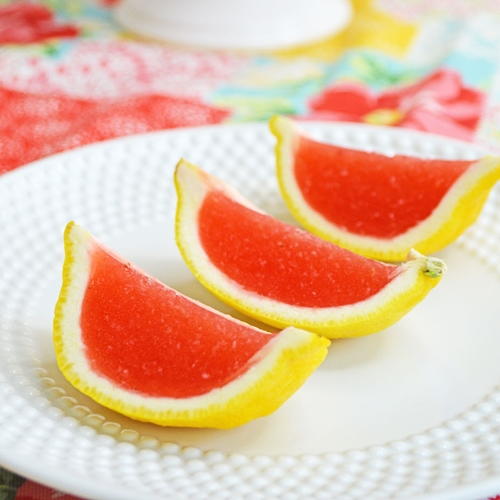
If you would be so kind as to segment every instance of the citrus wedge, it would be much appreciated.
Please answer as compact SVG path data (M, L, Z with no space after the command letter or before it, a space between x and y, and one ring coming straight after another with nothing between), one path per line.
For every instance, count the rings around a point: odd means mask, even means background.
M390 156L322 143L309 138L289 118L275 117L270 121L270 127L277 140L276 151L277 176L283 197L293 216L306 228L318 236L369 257L387 261L403 261L411 247L426 254L438 251L459 237L477 218L491 189L500 178L500 158L488 156L474 161L424 159L400 155Z
M329 342L315 334L291 327L277 333L268 333L224 315L184 296L143 273L102 246L86 231L74 223L69 223L65 232L65 257L62 286L54 316L54 342L58 365L62 373L73 386L102 405L135 419L167 426L230 428L271 413L298 389L325 357Z
M175 181L178 197L176 220L176 238L178 247L187 265L201 283L223 301L252 317L279 327L291 325L313 331L331 338L357 336L376 332L394 323L423 298L439 281L444 270L444 262L411 252L408 262L398 265L386 264L363 257L319 238L299 228L284 223L258 210L229 186L182 159L176 167Z

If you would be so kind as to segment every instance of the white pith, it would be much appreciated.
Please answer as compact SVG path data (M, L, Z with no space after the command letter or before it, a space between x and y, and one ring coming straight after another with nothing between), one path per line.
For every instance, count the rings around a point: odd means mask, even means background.
M401 234L391 238L383 238L371 236L359 235L342 228L326 218L320 213L311 207L304 198L301 190L296 181L294 173L294 160L293 153L297 146L300 136L304 135L290 119L278 118L275 123L280 133L281 139L278 144L281 169L280 174L282 187L287 194L287 202L293 205L297 213L303 214L303 219L307 221L309 226L316 229L323 237L337 241L348 241L352 247L369 249L375 248L381 253L400 253L414 247L440 230L444 220L448 220L460 199L488 173L498 168L498 159L491 157L483 157L472 164L457 180L428 217Z
M76 224L69 235L73 244L74 260L71 270L70 285L62 310L60 328L63 359L66 366L62 366L63 372L79 379L80 390L82 384L100 393L113 400L126 402L128 408L146 408L150 411L163 412L204 410L210 405L223 405L259 381L265 373L272 369L280 355L286 350L295 349L300 345L310 343L313 334L293 327L285 329L258 351L251 361L252 365L244 374L222 387L201 395L183 398L158 397L142 395L122 388L107 378L98 374L91 369L85 352L80 324L80 314L90 272L92 250L98 245L91 235ZM191 301L217 314L221 314L195 301ZM231 322L237 320L227 317Z
M422 256L402 264L400 273L379 292L364 300L354 304L321 308L290 305L268 298L246 289L225 274L213 264L204 249L199 236L198 215L206 195L214 188L214 183L207 182L206 173L185 162L179 164L177 171L177 180L181 194L179 202L177 218L177 232L178 244L182 249L183 254L199 279L221 297L226 297L243 305L243 309L257 311L271 323L274 317L277 324L290 323L306 328L316 325L347 323L351 318L357 318L372 311L377 311L382 306L411 288L426 265L426 258ZM224 189L222 183L217 183L216 189ZM224 190L227 196L231 197L230 190Z

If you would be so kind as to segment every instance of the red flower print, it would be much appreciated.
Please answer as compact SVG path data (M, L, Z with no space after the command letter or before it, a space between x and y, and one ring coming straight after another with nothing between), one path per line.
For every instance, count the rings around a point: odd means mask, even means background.
M78 35L79 29L73 25L67 24L59 24L55 21L53 12L45 6L29 3L15 3L5 7L0 7L0 43L29 43L36 42L51 38L60 37L73 37Z
M42 485L28 480L18 489L15 500L42 500L40 499L49 500L82 500L72 495L62 493Z
M0 174L23 164L51 154L82 145L115 137L175 127L213 124L221 121L227 117L229 113L223 109L214 108L195 99L180 98L156 94L93 100L79 99L63 96L31 94L7 89L0 87L0 166Z
M471 141L485 105L485 97L483 93L464 85L459 74L453 70L441 69L415 84L385 91L377 95L360 84L354 83L340 83L325 90L310 102L311 113L306 118L362 122L383 125L392 125L432 132Z

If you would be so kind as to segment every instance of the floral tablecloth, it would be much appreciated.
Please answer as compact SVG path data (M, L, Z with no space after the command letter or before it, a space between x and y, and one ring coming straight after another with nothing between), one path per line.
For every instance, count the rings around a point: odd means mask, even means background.
M0 1L0 174L47 155L73 147L117 136L175 127L266 119L276 113L297 115L304 119L340 120L414 128L477 142L494 149L500 150L500 11L497 0L405 0L353 0L354 15L348 29L315 45L256 55L196 51L143 42L124 32L113 22L112 9L117 0L46 0L36 3ZM0 468L0 500L30 500L75 498L16 476Z

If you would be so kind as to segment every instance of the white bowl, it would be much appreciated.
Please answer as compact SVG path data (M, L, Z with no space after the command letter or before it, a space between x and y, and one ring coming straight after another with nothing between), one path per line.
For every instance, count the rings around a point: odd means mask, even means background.
M182 44L217 49L244 49L249 50L274 49L307 43L319 40L344 28L351 16L351 6L348 0L254 0L250 1L238 0L123 0L117 7L115 13L117 21L127 29L142 36Z

